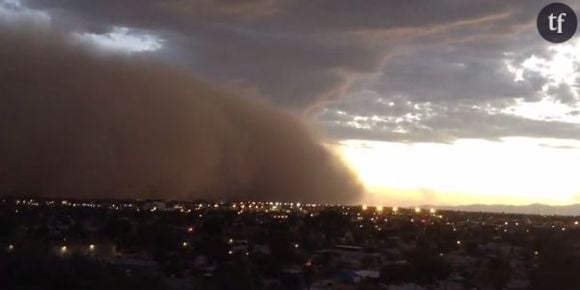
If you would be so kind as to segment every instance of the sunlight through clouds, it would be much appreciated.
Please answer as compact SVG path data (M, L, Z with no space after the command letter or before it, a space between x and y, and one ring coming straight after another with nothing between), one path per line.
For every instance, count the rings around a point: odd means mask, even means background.
M130 53L154 51L160 50L163 46L163 40L158 36L133 30L126 27L115 27L109 32L104 34L86 33L77 33L72 36L79 40L93 43L98 46L110 50Z
M532 55L519 64L515 64L511 61L506 61L507 70L514 74L514 81L516 82L525 80L526 73L536 73L548 81L542 87L543 98L537 102L529 102L517 99L515 104L506 108L501 112L530 119L537 120L557 121L571 123L580 124L580 106L578 102L580 94L578 90L578 80L580 76L578 69L580 62L578 55L578 51L580 48L580 40L565 44L555 45L551 45L547 50L550 56L549 58L540 56Z
M562 104L561 102L555 101L551 98L546 98L537 102L532 102L516 101L516 104L505 109L502 112L534 120L557 121L569 123L580 124L580 114L578 114L580 107L576 104L571 105L567 104Z

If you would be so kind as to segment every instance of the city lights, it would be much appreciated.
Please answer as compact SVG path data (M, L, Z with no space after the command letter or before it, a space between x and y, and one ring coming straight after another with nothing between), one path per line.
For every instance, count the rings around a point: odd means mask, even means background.
M497 244L509 238L511 233L518 231L518 226L528 235L533 235L533 228L549 228L565 234L574 232L578 221L546 221L549 217L525 219L503 216L440 210L430 207L422 208L418 207L402 208L391 206L391 215L382 215L386 208L381 205L336 206L332 205L306 204L299 208L297 203L273 202L245 202L246 210L240 210L242 203L237 203L237 210L232 208L232 203L206 202L193 205L184 203L156 209L161 212L172 211L179 212L189 208L195 208L195 216L189 225L180 225L174 228L183 228L184 239L176 244L174 250L181 249L185 259L185 253L195 253L189 249L200 249L197 245L198 237L192 238L198 224L203 224L206 218L229 211L237 216L237 225L250 217L252 227L268 224L273 222L299 230L306 225L299 220L303 218L316 220L324 209L337 209L340 215L353 222L352 226L349 230L380 247L379 238L387 229L394 238L405 233L399 231L405 223L413 223L412 227L407 229L413 231L415 235L422 235L431 226L442 227L441 233L450 232L457 236L452 241L455 249L433 253L446 260L459 255L464 255L463 251L469 247L463 237L468 236L476 243L481 243L477 237L477 230L484 226L494 227L496 233L503 234L495 237ZM261 245L260 255L254 255L256 249L247 245L254 243L247 235L236 231L229 231L230 235L225 237L224 241L228 246L224 251L231 260L240 255L253 259L271 251ZM78 254L84 254L93 259L97 258L95 244L83 245L83 242L71 237L65 237L63 241L67 245L59 245L55 250L62 256L77 254L76 249L83 247L85 251L79 251ZM65 206L56 200L56 206L74 207L121 209L134 211L142 207L137 204L126 203L108 204L69 202ZM302 241L296 239L287 246L296 254L307 254L311 249L303 249ZM108 252L105 245L98 259L107 259ZM113 249L114 256L123 255L123 250ZM6 252L14 252L14 245L6 245ZM534 256L539 256L539 252L531 248L527 250ZM19 207L31 206L29 202L20 201ZM145 212L145 215L155 216L159 214ZM247 210L250 205L252 210ZM205 238L201 234L200 239Z

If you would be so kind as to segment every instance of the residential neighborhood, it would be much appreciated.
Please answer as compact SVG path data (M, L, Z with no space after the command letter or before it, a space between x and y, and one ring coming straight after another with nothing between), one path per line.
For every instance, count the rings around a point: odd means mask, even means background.
M43 283L43 289L74 289L84 283L76 280L89 275L105 275L93 288L108 287L107 279L120 279L113 285L138 285L139 289L284 289L290 290L317 289L546 289L548 284L559 290L580 279L576 273L580 268L580 225L575 216L527 215L452 211L433 208L411 208L331 205L276 202L235 202L213 201L182 202L146 201L101 201L4 198L0 204L0 242L3 248L0 261L2 279L14 284L14 289L37 289L25 283ZM55 279L70 282L69 286L50 286ZM92 274L82 272L93 268L108 274ZM28 277L35 274L46 275L45 279Z

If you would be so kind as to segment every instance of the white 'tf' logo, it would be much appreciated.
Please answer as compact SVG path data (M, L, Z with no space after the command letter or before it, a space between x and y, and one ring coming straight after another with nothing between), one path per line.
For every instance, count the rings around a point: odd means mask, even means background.
M549 22L549 28L552 32L553 31L557 30L557 33L560 34L562 33L562 23L564 22L564 18L566 15L566 13L561 13L556 17L553 13L548 16ZM557 23L557 27L554 26L554 21L555 19Z

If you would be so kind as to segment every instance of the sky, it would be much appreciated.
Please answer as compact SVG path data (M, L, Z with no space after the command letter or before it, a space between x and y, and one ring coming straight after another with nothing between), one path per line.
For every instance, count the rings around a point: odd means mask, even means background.
M553 45L541 38L536 29L536 16L549 1L437 1L347 1L279 0L221 1L103 0L97 2L88 0L0 0L0 24L26 23L31 29L66 36L68 42L109 52L124 58L155 59L222 88L233 91L248 100L266 103L274 110L296 116L351 168L364 187L363 203L392 205L448 205L482 203L527 204L531 203L568 204L580 202L580 179L575 176L580 163L580 93L579 88L580 40L577 36L561 44ZM576 11L580 11L580 1L565 1Z

